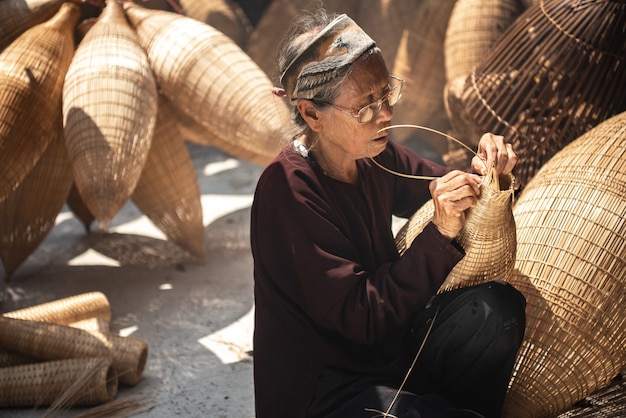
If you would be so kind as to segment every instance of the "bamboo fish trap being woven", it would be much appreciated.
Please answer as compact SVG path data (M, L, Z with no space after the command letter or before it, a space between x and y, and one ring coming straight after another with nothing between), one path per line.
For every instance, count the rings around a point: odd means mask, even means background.
M74 54L74 46L73 31L80 14L78 6L66 2L53 18L26 31L0 54L0 202L16 189L24 178L33 168L56 133L55 126L60 110L60 105L64 77Z
M68 0L2 0L0 3L0 22L3 22L0 26L0 52L14 40L27 30L38 24L45 22L56 14L61 5Z
M0 255L8 281L16 270L34 251L54 227L56 219L66 200L73 180L72 173L66 151L60 112L59 110L55 130L56 136L48 146L33 169L22 181L19 187L0 204Z
M469 210L466 216L466 223L456 239L466 252L463 259L455 266L439 289L440 292L473 285L495 280L507 280L513 272L516 250L516 234L515 221L512 213L513 181L508 189L501 190L497 174L493 168L489 175L485 176L481 185L481 193L477 205ZM432 219L434 212L434 205L431 199L408 220L398 232L395 239L400 254L404 253L416 237Z
M552 157L528 184L519 197L513 210L517 226L517 254L514 273L510 281L527 299L527 324L525 337L520 350L505 405L505 417L547 417L565 409L605 385L626 366L626 113L622 113L603 122L568 145Z
M127 16L136 31L149 60L163 94L179 109L193 118L223 140L232 144L233 155L240 156L236 150L241 150L243 155L253 154L266 163L273 159L294 129L286 104L270 93L272 86L266 74L231 39L205 23L167 11L148 10L128 1L124 5Z
M566 145L602 121L626 109L626 43L623 36L626 31L626 3L622 0L591 1L581 2L576 0L542 0L531 6L511 25L481 64L468 77L460 98L462 115L450 114L451 125L467 144L478 132L497 132L505 136L512 143L520 161L516 168L516 177L521 185L526 184L547 160Z
M130 197L139 179L151 145L158 108L158 95L155 80L146 55L141 47L133 30L125 19L122 6L115 1L108 1L97 23L89 30L79 45L66 77L63 92L63 110L66 142L77 188L84 202L100 225L103 230Z
M144 169L132 195L133 202L166 236L170 240L190 252L201 262L205 259L205 242L201 196L195 169L182 135L178 128L174 114L169 111L170 107L166 106L166 100L161 94L158 115L153 141Z

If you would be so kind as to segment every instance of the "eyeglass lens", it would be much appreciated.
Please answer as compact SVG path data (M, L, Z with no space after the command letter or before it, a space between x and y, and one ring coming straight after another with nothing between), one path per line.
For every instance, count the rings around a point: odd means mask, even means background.
M390 82L391 88L387 95L377 101L370 104L361 109L358 113L358 119L360 123L369 123L380 111L385 100L390 106L394 106L400 99L402 90L402 80L394 78L390 78ZM395 83L392 86L391 82Z

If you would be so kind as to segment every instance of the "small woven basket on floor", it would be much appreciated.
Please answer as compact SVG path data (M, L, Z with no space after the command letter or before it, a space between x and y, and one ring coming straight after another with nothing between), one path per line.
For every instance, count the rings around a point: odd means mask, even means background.
M86 358L82 359L68 359L0 368L0 407L24 407L47 406L57 404L61 407L68 407L76 405L98 405L114 399L118 391L118 381L110 359L102 358Z
M511 277L515 261L516 247L516 227L512 212L512 206L513 184L504 190L500 190L498 178L493 169L490 175L484 177L481 187L481 193L477 205L466 214L466 222L457 239L460 245L465 249L466 255L452 270L440 288L440 292L473 285L495 280L506 280ZM434 206L431 199L408 220L396 235L396 245L401 255L409 247L414 239L432 219L434 212Z
M225 141L233 144L232 150L242 149L242 155L253 153L273 158L293 132L294 127L285 102L271 93L272 85L266 75L241 48L225 35L204 23L175 13L146 9L132 2L125 2L126 14L138 35L140 42L147 54L161 91L176 107Z
M158 98L156 83L146 55L139 44L135 33L126 20L121 4L115 1L109 1L98 21L87 33L79 45L66 76L63 91L63 110L66 142L76 185L84 202L100 225L103 230L130 197L140 176L150 148L157 114Z
M111 311L109 302L106 296L100 292L94 291L67 297L25 308L4 313L3 316L16 319L25 319L33 321L48 322L63 325L67 325L84 320L95 318L99 318L103 319L108 323L111 318Z
M200 190L194 166L181 133L176 124L176 120L166 106L160 104L156 126L151 148L142 173L131 198L140 211L146 215L171 241L176 243L191 253L201 262L205 259L205 240ZM161 96L160 103L164 103L166 99Z
M626 109L626 43L624 39L626 28L626 3L622 0L591 1L583 2L576 0L542 0L526 9L503 35L484 60L467 79L462 97L463 110L468 116L450 115L451 123L457 132L461 133L464 141L468 141L476 133L489 131L504 135L513 145L519 157L515 173L519 183L524 186L545 162L566 145L604 120ZM468 119L470 126L461 126Z
M19 187L0 204L0 258L4 266L7 282L11 278L16 269L31 255L54 227L57 216L63 207L69 192L73 180L62 131L60 110L55 130L56 136L51 141L35 166L22 181Z
M0 26L0 52L14 40L27 30L50 19L58 11L60 7L66 0L2 0L0 3L0 22L3 22Z
M63 80L74 53L74 44L73 31L80 14L78 6L66 2L53 18L26 31L0 54L0 150L0 202L16 189L24 178L33 168L55 135L55 125L60 109Z
M626 367L626 157L626 112L610 118L572 142L548 161L528 184L519 197L513 209L517 227L517 255L514 273L510 281L527 299L527 324L525 337L519 353L505 407L505 417L548 417L567 408L605 385Z

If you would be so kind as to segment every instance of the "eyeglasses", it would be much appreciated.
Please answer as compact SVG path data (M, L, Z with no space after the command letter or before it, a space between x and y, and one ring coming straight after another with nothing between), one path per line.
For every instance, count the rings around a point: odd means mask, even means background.
M391 108L393 106L400 100L402 93L402 88L405 80L396 76L390 75L389 78L389 91L382 98L367 105L355 112L346 110L331 104L330 106L357 119L358 123L363 124L371 122L379 113L385 100Z

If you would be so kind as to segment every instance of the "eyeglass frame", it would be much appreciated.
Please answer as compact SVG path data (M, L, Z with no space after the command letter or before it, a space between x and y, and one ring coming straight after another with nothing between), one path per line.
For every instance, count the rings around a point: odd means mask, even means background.
M392 107L399 101L402 96L402 89L405 82L404 79L393 75L389 75L389 79L395 79L398 83L392 87L390 89L384 96L379 99L364 106L357 111L350 111L337 106L331 103L329 106L355 118L359 124L367 124L374 120L382 108L384 102L386 101L389 106ZM370 120L364 121L360 120L362 112L367 111L365 110L373 105L376 105L374 112ZM397 98L392 105L389 101L390 95L398 88L400 89Z

